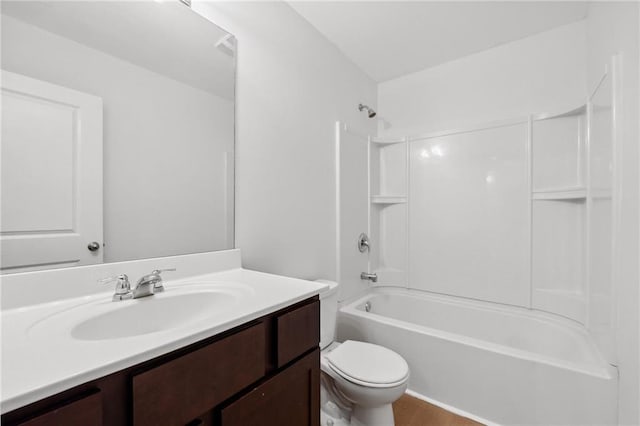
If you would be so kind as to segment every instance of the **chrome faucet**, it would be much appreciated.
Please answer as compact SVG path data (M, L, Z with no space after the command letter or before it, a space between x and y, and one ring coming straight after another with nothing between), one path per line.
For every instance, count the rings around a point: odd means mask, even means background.
M119 275L98 280L101 283L105 283L116 282L115 294L113 296L112 300L117 301L140 298L153 295L155 293L164 291L164 286L163 288L161 273L167 271L175 271L175 268L165 269L155 270L139 279L133 291L129 282L128 276L124 274Z
M376 273L372 273L362 272L360 277L362 281L363 280L369 280L375 283L377 282L378 278Z
M133 297L134 299L142 297L150 296L157 292L161 292L164 291L164 286L163 288L161 273L167 271L175 271L175 268L166 269L154 270L149 274L145 275L138 280L134 289L133 290Z

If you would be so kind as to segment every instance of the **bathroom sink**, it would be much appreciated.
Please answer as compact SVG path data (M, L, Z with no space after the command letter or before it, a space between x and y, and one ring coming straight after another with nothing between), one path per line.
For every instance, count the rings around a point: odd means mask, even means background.
M115 302L103 298L90 300L47 316L29 327L28 334L34 337L55 333L61 333L79 341L97 341L141 337L155 333L168 332L174 329L202 322L212 322L238 305L244 296L253 292L247 285L236 283L197 283L195 284L183 284L152 296Z
M126 306L90 318L77 324L71 331L72 337L79 340L104 340L135 336L167 330L202 319L210 315L211 311L223 309L234 300L233 295L220 292L215 293L211 292L205 293L197 292L195 293L179 294L171 297L159 298L149 297L123 302Z

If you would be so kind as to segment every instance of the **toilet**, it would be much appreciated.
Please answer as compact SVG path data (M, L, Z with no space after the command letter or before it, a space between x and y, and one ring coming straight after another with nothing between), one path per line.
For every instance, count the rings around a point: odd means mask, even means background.
M370 426L374 425L394 426L392 404L406 391L409 374L408 364L400 355L389 349L382 346L364 342L348 340L342 343L334 342L338 305L338 284L334 282L319 280L329 285L329 289L320 294L321 314L321 426Z

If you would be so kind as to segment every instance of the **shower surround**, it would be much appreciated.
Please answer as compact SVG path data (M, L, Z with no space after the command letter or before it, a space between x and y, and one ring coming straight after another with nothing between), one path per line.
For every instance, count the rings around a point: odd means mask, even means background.
M533 113L520 117L404 137L365 137L343 123L337 123L339 280L346 284L338 329L340 339L364 340L392 348L408 360L412 373L409 388L432 402L454 408L482 421L501 423L564 424L614 424L617 420L616 408L618 377L613 339L614 335L611 263L617 202L615 191L614 137L618 59L614 56L607 72L583 103L563 112ZM370 251L359 254L356 247L357 234L363 231L370 236ZM358 281L361 272L377 273L377 283ZM372 286L373 292L361 297Z

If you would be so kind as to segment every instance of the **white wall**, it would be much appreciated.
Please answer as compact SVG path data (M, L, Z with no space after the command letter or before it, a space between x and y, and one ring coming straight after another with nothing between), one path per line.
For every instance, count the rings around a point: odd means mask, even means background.
M104 221L105 262L163 256L216 250L232 247L226 231L225 152L233 152L233 103L209 93L168 78L83 45L3 15L2 20L2 67L7 70L102 97L104 105Z
M380 135L408 135L437 130L455 128L465 125L522 116L535 112L559 112L579 105L584 101L586 84L585 65L586 61L585 22L581 21L475 54L441 65L381 83L378 89L379 115L392 126L381 130Z
M409 288L521 306L530 307L529 262L530 258L528 185L527 122L505 126L411 141L409 155L410 166L409 183Z
M639 309L638 232L639 152L638 148L639 138L638 118L639 78L638 52L639 48L639 7L637 2L595 2L590 4L587 21L588 60L587 65L587 87L592 90L603 73L605 64L610 64L612 54L620 53L622 57L622 79L620 91L622 98L617 122L616 141L618 145L617 166L620 175L615 178L620 183L618 229L614 231L615 251L614 284L617 295L617 353L620 376L619 401L619 424L636 425L640 423L639 357Z
M366 291L369 287L369 281L360 280L360 273L368 271L370 251L360 253L356 243L361 233L367 233L371 236L368 230L369 195L367 190L369 176L368 171L368 137L350 132L342 124L337 136L339 140L337 150L339 169L338 201L339 205L337 215L339 223L338 242L339 246L338 273L337 280L341 283L338 298L341 302L358 296Z
M336 277L335 149L335 121L340 120L360 129L366 134L375 131L375 123L356 109L360 101L376 107L376 85L306 21L283 2L229 2L209 3L195 1L193 8L235 35L238 40L237 122L236 157L237 163L236 246L242 249L243 265L249 268L308 279Z

